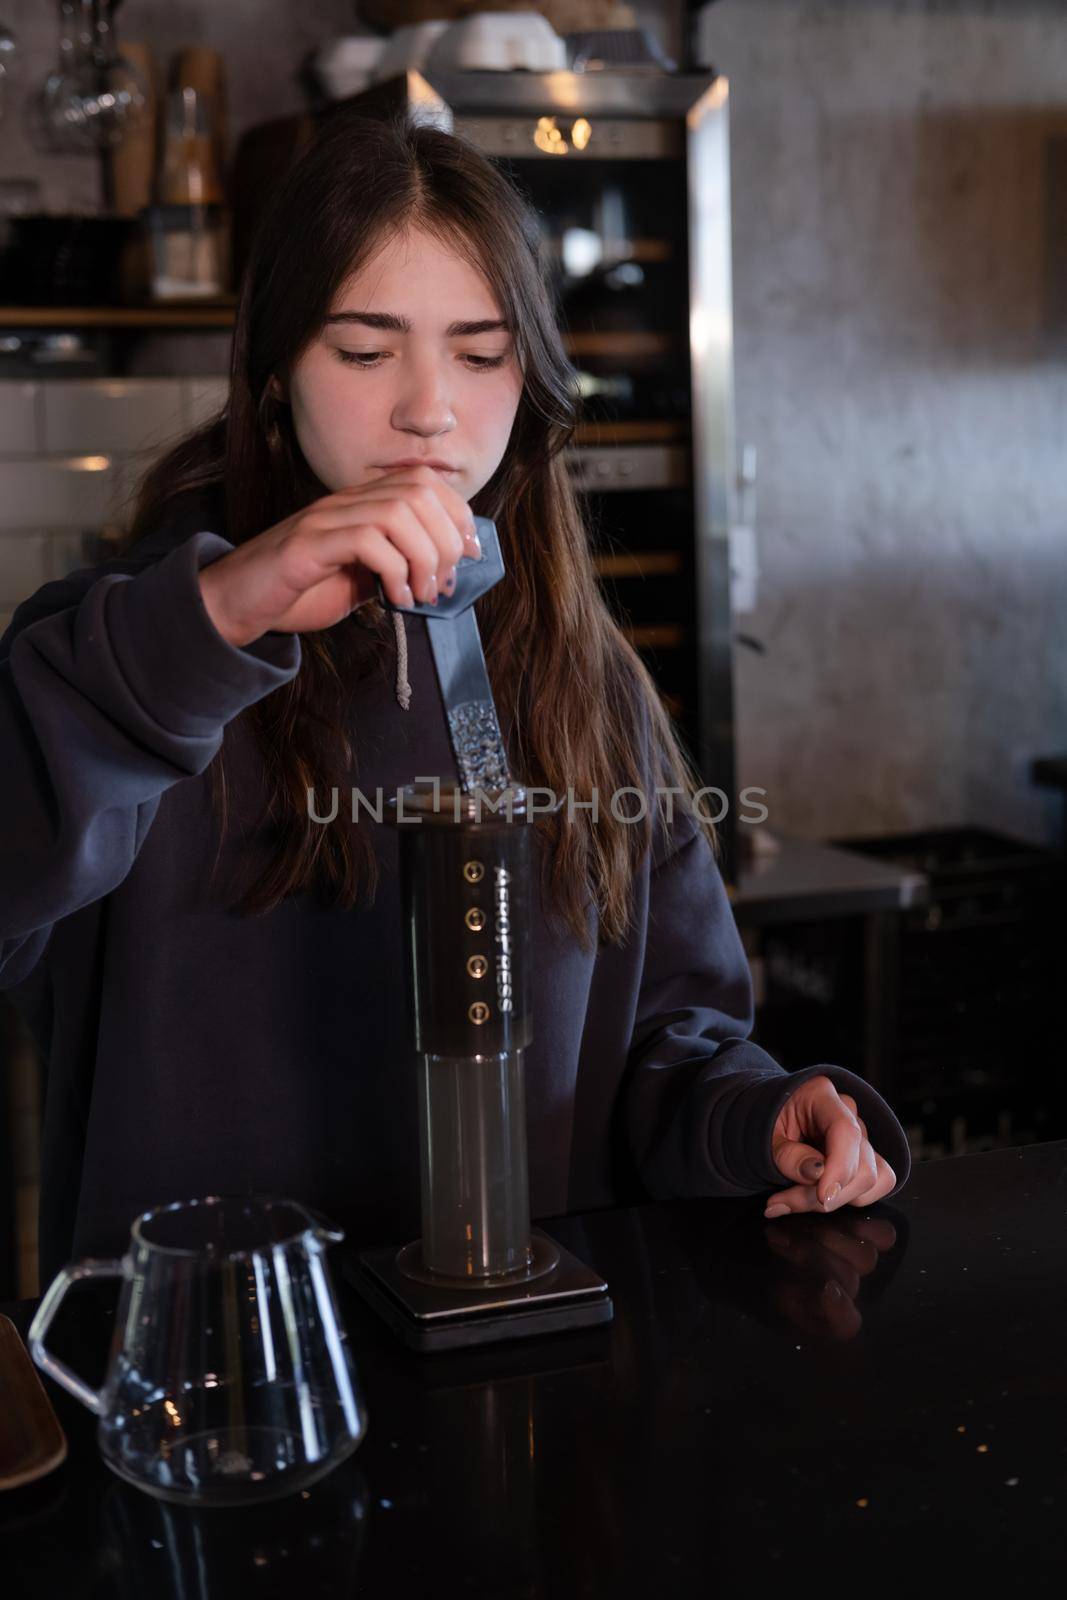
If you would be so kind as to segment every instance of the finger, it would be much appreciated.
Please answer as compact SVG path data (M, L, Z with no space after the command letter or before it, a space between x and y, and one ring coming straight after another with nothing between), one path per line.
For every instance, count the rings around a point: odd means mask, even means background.
M772 1146L775 1165L784 1177L793 1179L805 1184L817 1182L825 1167L825 1162L821 1151L810 1144L798 1140L780 1139Z
M404 567L398 583L407 585L419 601L430 601L437 593L438 548L412 507L405 501L392 498L374 503L360 502L327 514L331 520L325 525L317 518L306 526L303 537L312 541L316 559L328 567L339 568L358 559L380 576L389 599L395 604L410 604L397 597L398 556ZM396 554L391 555L383 549L383 538ZM336 525L331 519L336 515L340 519Z
M382 508L400 504L408 504L433 545L432 570L439 589L443 587L450 569L465 555L472 559L480 559L482 552L476 536L473 514L463 498L451 490L447 506L437 491L445 487L435 477L433 483L419 476L419 469L410 469L414 475L409 481L395 474L356 489L340 491L317 502L306 510L301 520L305 526L319 529L348 526L353 520L362 521L364 511L373 507L371 521L383 521Z
M413 591L421 600L432 603L444 585L445 576L453 564L450 560L442 566L439 538L427 524L426 505L413 503L405 499L393 505L383 531L409 560L409 583ZM450 531L457 547L461 550L461 544L455 530Z
M862 1197L876 1189L878 1185L878 1158L867 1140L861 1140L856 1172L853 1178L830 1203L823 1208L829 1212L848 1206L863 1203Z
M460 549L446 565L453 565L465 553L477 559L481 553L475 530L474 515L468 503L459 492L433 469L424 467L396 469L373 481L394 489L402 484L409 485L412 491L423 491L443 515L448 545L455 538L460 539Z
M409 563L397 546L381 531L371 528L361 529L358 550L350 559L356 559L379 576L384 593L394 606L410 607L415 599L409 580Z
M896 1184L895 1171L864 1139L856 1177L828 1207L819 1197L819 1185L797 1185L777 1191L768 1197L764 1213L767 1218L776 1208L785 1207L786 1212L792 1213L836 1211L846 1206L868 1207L892 1191Z
M792 1212L817 1211L828 1212L850 1204L866 1204L873 1203L865 1197L872 1194L879 1196L889 1189L880 1188L881 1177L878 1166L880 1160L867 1141L856 1132L857 1150L855 1171L836 1196L828 1200L824 1187L825 1178L814 1185L800 1184L777 1192L770 1197L764 1215L773 1207L785 1206ZM828 1154L826 1173L832 1172L831 1162ZM828 1144L834 1134L832 1126ZM887 1187L893 1188L895 1178ZM839 1158L838 1170L843 1170Z
M416 483L408 487L399 502L391 495L388 502L404 509L401 520L406 524L412 516L427 536L431 553L431 568L428 577L432 579L436 592L443 590L452 570L465 554L463 539L453 520L431 488L423 483Z
M451 568L455 566L465 553L463 539L455 521L432 487L420 484L413 487L409 492L409 502L433 541L438 552L436 576L439 587L443 588Z
M468 505L461 494L448 479L429 466L414 466L383 469L375 482L382 481L387 477L392 481L407 481L426 484L432 487L449 510L455 514L457 521L461 522L470 514ZM349 486L343 486L339 493L350 492ZM359 486L353 486L357 491Z
M819 1203L814 1185L799 1184L775 1192L767 1198L764 1214L765 1218L783 1207L788 1213L799 1213L823 1209Z
M849 1094L839 1092L839 1097L844 1104L846 1104L856 1117L859 1126L864 1137L869 1138L866 1126L859 1114L856 1100Z
M875 1181L867 1188L862 1190L851 1200L851 1204L857 1206L869 1206L890 1193L896 1186L896 1175L893 1168L880 1156L872 1150L875 1166Z
M860 1166L864 1140L855 1115L846 1109L832 1116L823 1132L823 1140L825 1151L825 1170L817 1185L819 1201L826 1205L833 1190L834 1198L829 1200L830 1205L842 1203L855 1180Z

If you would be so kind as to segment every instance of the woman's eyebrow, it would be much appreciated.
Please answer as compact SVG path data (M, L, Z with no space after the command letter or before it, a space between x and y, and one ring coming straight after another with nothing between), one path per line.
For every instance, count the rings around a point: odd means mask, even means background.
M411 321L405 317L391 313L365 313L353 311L347 311L328 315L325 320L327 324L346 323L355 323L379 330L406 333L411 331ZM484 332L507 331L509 324L503 320L483 320L479 321L457 321L450 324L446 330L446 337L467 337Z

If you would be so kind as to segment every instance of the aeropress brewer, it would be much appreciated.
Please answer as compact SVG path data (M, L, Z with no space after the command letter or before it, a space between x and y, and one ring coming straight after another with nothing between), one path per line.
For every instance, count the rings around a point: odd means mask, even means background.
M475 517L483 556L459 560L454 593L403 610L424 615L460 783L421 778L399 791L386 810L398 833L407 989L418 1084L422 1237L402 1247L362 1251L346 1268L350 1281L409 1346L427 1352L588 1326L612 1320L613 1310L606 1282L547 1234L530 1226L523 1058L533 1036L530 994L530 794L512 784L473 606L505 573L494 522ZM379 597L392 608L379 583Z

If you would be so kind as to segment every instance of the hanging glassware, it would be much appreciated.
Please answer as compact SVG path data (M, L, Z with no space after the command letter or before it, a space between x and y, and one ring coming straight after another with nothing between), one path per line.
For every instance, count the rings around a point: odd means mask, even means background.
M133 63L118 52L113 15L115 0L59 0L60 39L57 63L30 103L30 131L35 143L47 153L60 154L104 149L117 146L145 109L148 91L143 75Z
M17 38L10 28L0 22L0 119L4 114L6 96L10 88L10 79L12 68L19 54Z

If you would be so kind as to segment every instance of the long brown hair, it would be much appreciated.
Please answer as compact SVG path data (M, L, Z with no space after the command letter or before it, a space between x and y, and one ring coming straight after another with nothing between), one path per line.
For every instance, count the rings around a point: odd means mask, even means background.
M629 930L631 880L652 838L657 785L674 786L686 807L700 785L648 671L613 619L599 589L588 534L562 455L580 418L576 374L565 353L543 265L537 215L515 184L469 141L399 115L379 120L341 107L324 117L315 139L288 171L260 225L243 278L233 342L228 402L219 415L179 443L144 476L135 502L128 545L151 531L182 496L213 488L225 493L225 537L240 545L328 492L300 452L287 405L269 392L272 374L284 375L321 328L339 289L386 240L417 226L445 242L483 274L513 332L525 382L507 450L495 474L470 503L498 529L507 576L475 606L514 781L599 800L599 816L565 807L533 825L546 837L550 898L586 949L590 901L597 912L601 939L620 944ZM269 864L235 907L248 913L269 911L288 895L313 887L347 909L377 884L374 844L340 807L329 825L309 817L308 790L322 791L355 768L355 729L348 709L352 683L393 641L387 613L372 601L331 629L301 635L302 664L296 677L242 713L262 752L276 842ZM643 821L619 821L610 812L609 797L627 787L649 796ZM226 739L212 765L215 798L226 830ZM694 817L718 856L715 827L696 806ZM618 807L631 816L640 810L631 798Z

